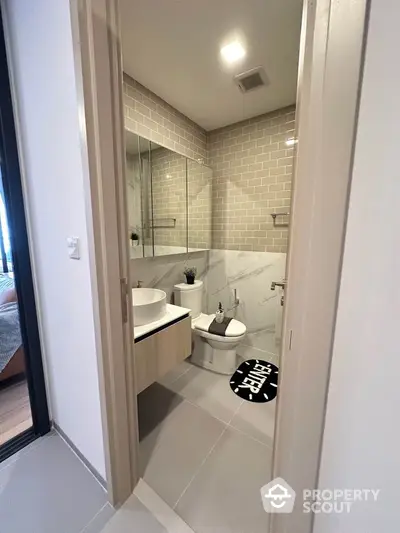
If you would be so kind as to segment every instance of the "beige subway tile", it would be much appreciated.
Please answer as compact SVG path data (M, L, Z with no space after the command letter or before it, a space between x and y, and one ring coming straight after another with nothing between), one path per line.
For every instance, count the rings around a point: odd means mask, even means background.
M249 171L255 172L259 170L262 170L262 163L254 163L249 165Z
M277 194L277 199L286 199L291 198L291 191L285 190L283 191L278 191Z
M150 109L141 103L140 102L136 102L135 107L135 111L145 116L146 117L150 118Z
M271 160L277 159L279 160L286 157L286 151L284 150L278 150L276 151L271 152ZM278 165L280 165L279 161L278 160Z
M284 201L282 200L270 200L269 203L269 207L283 207L284 205Z
M275 152L279 150L279 144L277 143L270 143L272 144L266 145L264 146L263 151L265 153L270 153Z
M250 134L250 140L257 140L257 141L264 138L265 136L265 135L263 131L255 131Z
M261 178L257 177L253 177L248 180L248 185L251 186L261 186L262 182Z
M285 167L292 166L293 161L293 157L286 157L278 160L278 164L281 168L283 166Z
M280 167L275 167L277 168L271 168L269 171L271 176L285 175L285 169Z
M263 170L267 170L276 168L278 165L278 160L269 160L271 161L267 161L263 162Z
M262 137L257 140L257 147L264 147L271 144L270 142L270 138L267 136L262 132L259 133L263 134Z
M275 184L271 184L268 186L268 190L271 192L276 192L285 190L284 189L284 184L282 183L279 183Z
M254 156L247 156L242 159L242 164L244 165L248 165L252 164L256 162L256 157Z
M256 150L257 152L257 142L254 140L249 140L251 141L242 142L242 146L244 150L249 150L249 156L250 155L255 155L251 153L250 152L252 150Z
M256 162L260 162L262 163L267 162L271 160L271 154L269 153L258 153L260 154L256 155Z
M268 237L268 235L267 235L263 237L259 237L258 240L259 244L261 245L261 244L265 246L274 245L274 239Z

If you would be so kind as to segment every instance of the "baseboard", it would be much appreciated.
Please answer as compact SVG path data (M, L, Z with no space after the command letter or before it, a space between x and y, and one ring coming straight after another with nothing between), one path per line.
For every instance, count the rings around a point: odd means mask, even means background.
M93 466L79 450L70 439L58 425L57 423L53 421L52 425L55 430L66 443L85 466L103 487L107 492L107 483L104 479Z

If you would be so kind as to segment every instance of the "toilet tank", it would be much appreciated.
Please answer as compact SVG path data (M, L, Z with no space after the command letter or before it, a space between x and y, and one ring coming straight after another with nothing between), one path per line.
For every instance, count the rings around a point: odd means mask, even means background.
M176 305L190 309L192 318L196 318L200 315L202 311L203 287L203 281L198 280L192 285L184 283L174 285L174 300Z

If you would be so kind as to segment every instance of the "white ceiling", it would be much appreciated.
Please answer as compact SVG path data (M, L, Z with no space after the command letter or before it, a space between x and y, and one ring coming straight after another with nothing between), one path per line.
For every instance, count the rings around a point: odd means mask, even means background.
M127 73L205 129L210 130L283 107L295 103L302 4L301 0L120 0L121 10L123 58L124 69ZM268 86L243 95L233 80L234 75L259 66L263 66L270 82ZM229 68L222 64L219 51L222 46L237 37L246 45L247 56L241 63Z

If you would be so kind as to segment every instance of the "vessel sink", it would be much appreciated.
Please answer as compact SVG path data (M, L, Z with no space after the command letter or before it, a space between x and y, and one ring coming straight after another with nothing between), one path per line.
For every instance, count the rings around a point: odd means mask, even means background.
M162 290L150 288L132 288L132 294L134 318L134 326L145 325L160 319L166 314L166 293Z

